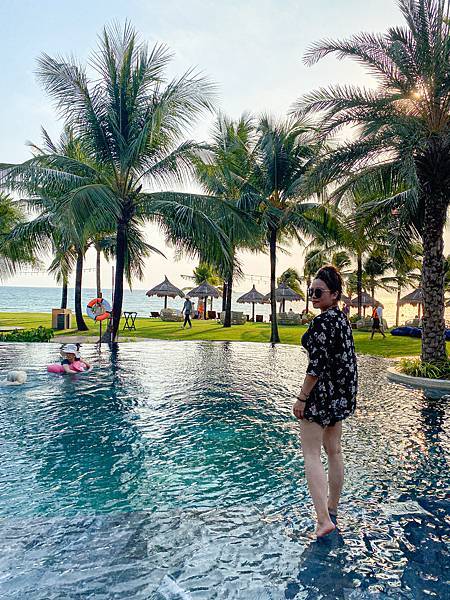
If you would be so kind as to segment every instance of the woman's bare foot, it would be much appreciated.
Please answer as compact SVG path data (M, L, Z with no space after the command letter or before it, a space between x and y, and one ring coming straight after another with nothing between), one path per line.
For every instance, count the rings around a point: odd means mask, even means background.
M323 523L319 523L317 526L316 531L316 537L318 538L323 537L335 530L336 528L335 524L330 520L328 520Z

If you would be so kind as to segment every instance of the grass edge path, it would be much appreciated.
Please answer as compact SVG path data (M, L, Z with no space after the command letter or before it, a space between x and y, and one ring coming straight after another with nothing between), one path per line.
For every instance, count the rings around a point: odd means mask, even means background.
M214 321L193 321L193 328L183 330L180 323L163 322L158 319L141 318L137 317L136 322L137 331L127 331L120 334L128 341L141 339L180 340L232 341L270 343L270 323L249 323L226 328ZM392 358L407 356L418 356L420 352L420 339L387 335L385 340L378 334L371 342L369 333L354 330L355 345L357 353ZM0 326L15 326L28 328L34 328L40 326L51 327L51 313L11 312L0 312ZM281 344L299 345L301 337L307 326L280 326ZM85 319L90 329L85 332L79 332L75 329L60 331L55 331L55 337L64 336L90 337L89 342L92 342L92 336L98 336L99 326L90 319Z

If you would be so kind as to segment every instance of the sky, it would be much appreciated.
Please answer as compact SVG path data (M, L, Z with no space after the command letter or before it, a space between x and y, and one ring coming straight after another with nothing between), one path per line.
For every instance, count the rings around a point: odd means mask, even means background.
M311 90L335 83L353 83L370 86L372 81L356 63L329 57L310 68L303 64L302 57L311 43L324 38L343 38L362 31L384 31L390 26L403 23L395 0L221 0L79 0L75 2L47 0L0 0L0 20L3 25L0 40L2 91L0 95L0 162L22 162L30 156L26 140L39 141L41 125L55 138L62 128L52 104L35 78L36 60L42 53L66 57L73 55L84 62L96 47L98 35L107 23L130 21L149 44L164 43L174 52L174 58L169 69L170 76L177 76L194 66L218 85L218 109L234 118L246 111L256 114L269 113L282 118L298 98ZM174 260L172 249L166 247L163 238L153 226L146 229L148 241L163 251L167 258L156 255L148 259L144 281L135 283L134 288L151 288L166 275L176 284L185 285L182 275L191 275L195 260ZM241 259L246 277L236 285L237 290L247 291L255 281L263 291L268 288L269 256L242 254ZM23 273L7 281L7 285L55 286L54 279L44 273ZM302 268L303 248L293 243L279 257L277 274L289 267ZM207 140L213 117L207 114L194 128L190 137L199 140ZM95 287L95 274L93 270L85 270L84 278L85 287ZM102 268L103 279L110 282L112 266L105 263ZM94 267L94 255L87 253L86 269Z

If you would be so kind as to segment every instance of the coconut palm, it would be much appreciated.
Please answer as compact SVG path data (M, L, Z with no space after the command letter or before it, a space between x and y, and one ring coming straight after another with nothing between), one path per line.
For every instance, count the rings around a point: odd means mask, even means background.
M230 261L227 237L216 223L217 216L228 210L223 201L212 217L207 214L218 205L218 199L187 193L144 191L143 185L161 186L176 178L180 180L188 171L192 155L198 148L197 144L184 140L185 131L205 109L210 109L213 89L210 83L190 70L177 79L166 82L165 72L171 57L166 47L157 44L150 51L146 44L140 42L134 29L127 23L122 27L105 28L101 36L98 49L88 64L95 73L94 79L89 79L86 68L72 60L64 60L44 55L39 59L38 76L45 89L55 101L59 112L87 148L91 161L89 165L54 154L36 158L22 165L4 168L6 184L28 187L37 182L54 186L61 195L65 211L69 210L75 223L82 223L88 216L94 225L97 219L100 226L106 217L114 219L116 232L116 264L113 312L113 335L117 336L122 309L124 277L130 249L144 224L149 221L157 223L175 250L182 250L191 256L200 254L206 260L226 263Z
M208 146L208 152L203 156L199 156L195 161L195 171L198 180L206 192L237 205L250 172L252 163L252 151L254 144L254 128L253 119L248 115L244 114L238 120L234 121L223 115L219 114L214 125L211 142ZM236 256L237 251L242 248L251 249L261 249L261 234L256 221L249 216L234 211L230 211L227 219L221 221L221 226L229 238L231 249L230 269L224 270L219 263L218 268L224 277L223 294L223 308L225 312L224 327L231 327L231 308L233 281L236 276L240 274L240 268Z
M318 238L331 231L333 221L328 211L316 202L306 201L303 192L304 181L313 163L321 151L321 147L312 128L297 120L288 118L283 122L277 122L270 117L264 116L260 119L257 129L258 137L252 157L253 162L249 179L245 186L239 204L242 209L254 215L264 232L270 256L271 296L271 343L280 342L277 320L275 291L276 287L276 265L277 243L294 238L303 243L303 236Z
M70 274L73 270L76 259L76 253L74 245L70 245L66 248L58 247L53 246L53 259L48 268L48 272L54 276L57 283L61 285L61 298L60 309L67 309L68 299L68 292L69 278Z
M302 278L296 269L291 267L287 269L278 277L277 282L279 286L282 283L284 283L288 286L303 298L304 300L305 296L301 288Z
M56 276L57 282L62 284L62 307L67 307L67 286L69 276L75 265L75 297L74 301L77 326L78 331L84 331L88 329L83 317L81 300L83 267L85 254L90 244L89 235L90 237L89 221L87 221L84 228L75 227L71 218L62 218L58 199L40 196L23 200L30 211L37 212L37 216L29 221L18 224L10 233L10 239L13 244L25 244L37 254L44 255L51 252L54 257L48 271Z
M75 227L69 232L61 216L57 197L50 207L55 213L52 219L53 226L49 232L52 238L54 259L49 268L49 272L55 275L57 282L62 284L62 293L61 308L67 308L67 293L69 276L76 263L75 302L75 310L78 325L84 329L86 325L82 316L81 297L84 255L88 246L93 245L96 251L96 291L97 297L101 296L100 261L102 251L110 253L113 242L111 235L114 228L114 221L105 222L106 231L88 231L91 238L87 243L84 226L82 235ZM66 125L63 130L58 141L53 141L46 130L42 127L42 144L38 145L32 142L28 143L35 157L40 157L43 161L47 155L59 155L89 166L92 162L88 154L87 146L81 139L76 137L72 129ZM28 202L39 211L39 192L45 194L47 190L34 188L31 190L38 194L33 201ZM83 238L85 243L81 245L77 243L76 238ZM67 230L61 235L63 228ZM52 190L50 185L50 195Z
M366 277L366 283L369 293L373 298L375 295L375 289L379 288L388 289L382 278L383 275L385 274L389 267L389 260L385 252L379 248L375 248L366 259L363 266Z
M341 222L342 232L340 245L353 255L356 260L356 292L358 300L358 316L361 316L362 312L361 296L363 288L363 259L375 245L380 232L374 225L372 216L363 212L360 208L371 200L372 196L367 194L367 186L363 185L358 180L340 196L336 196L336 202L341 212Z
M24 221L25 216L18 204L8 194L0 192L0 281L15 274L19 269L29 266L35 266L40 263L35 256L32 249L27 242L19 244L14 242L10 237L11 231L19 224Z
M210 265L205 262L200 262L198 266L194 268L192 278L197 286L205 281L212 285L216 287L220 286L222 284L223 280L215 267Z
M398 264L394 264L394 275L385 279L385 282L394 284L396 288L397 301L396 306L396 326L399 326L400 306L399 302L402 294L402 292L405 288L416 287L420 285L421 279L420 269L421 267L421 262L417 256L412 255L407 261L403 260Z
M357 60L376 76L378 85L375 89L366 89L353 86L336 86L311 93L298 106L305 112L320 111L323 135L330 135L347 125L356 126L360 136L343 144L323 162L320 176L330 181L342 178L344 173L360 174L387 164L397 165L409 187L395 198L402 216L423 208L422 242L424 251L422 278L424 301L422 361L438 361L446 358L444 307L444 276L443 233L450 197L450 81L449 70L450 44L449 5L447 0L399 0L398 4L406 22L404 27L391 27L382 35L362 33L343 41L325 40L314 45L306 55L306 62L312 64L332 53Z
M346 269L351 266L352 262L349 253L343 250L333 253L331 260L331 264L343 275L347 274Z
M308 291L311 284L312 278L314 275L326 261L324 252L320 249L316 248L317 249L312 249L305 255L304 262L303 275L305 280L306 286L306 311L309 312L309 296Z

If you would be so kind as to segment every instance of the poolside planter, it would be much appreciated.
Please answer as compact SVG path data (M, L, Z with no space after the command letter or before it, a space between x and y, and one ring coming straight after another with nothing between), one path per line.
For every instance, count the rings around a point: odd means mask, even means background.
M387 375L388 379L394 382L407 385L411 387L436 390L445 393L450 393L450 380L434 379L410 376L401 372L394 367L389 367L387 370Z

